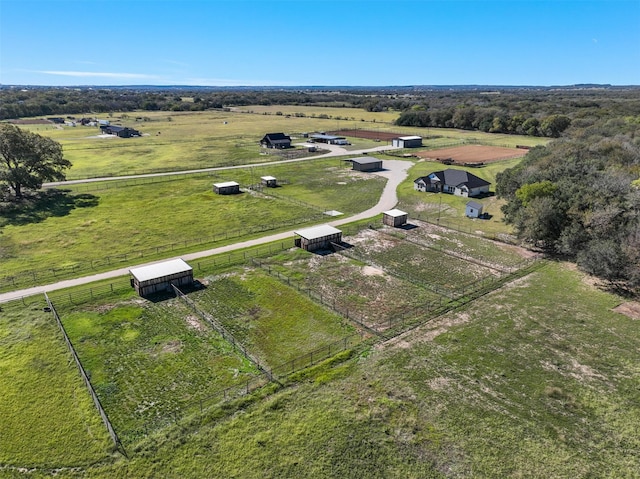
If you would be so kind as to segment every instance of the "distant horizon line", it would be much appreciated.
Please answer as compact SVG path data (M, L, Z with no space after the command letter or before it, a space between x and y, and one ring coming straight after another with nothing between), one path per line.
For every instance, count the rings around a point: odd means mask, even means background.
M433 89L573 89L640 88L640 84L581 83L569 84L544 85L476 84L438 84L376 85L233 85L171 85L149 84L115 85L82 84L72 85L49 85L27 84L6 84L0 83L0 89L11 88L32 88L36 89L46 88L87 89L92 88L103 89L107 88L152 89L222 89L226 90L241 89L287 90L306 89Z

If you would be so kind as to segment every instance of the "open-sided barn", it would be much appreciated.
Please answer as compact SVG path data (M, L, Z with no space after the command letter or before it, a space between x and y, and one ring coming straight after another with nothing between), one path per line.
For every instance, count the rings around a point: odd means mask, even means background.
M320 226L311 227L293 232L299 237L295 239L295 244L303 249L310 251L329 248L331 243L340 243L342 240L342 231L330 225L318 225Z
M276 187L277 185L277 180L275 177L271 176L262 176L261 178L261 182L263 186L270 187Z
M151 294L170 290L172 284L178 287L183 286L189 286L193 284L193 268L181 259L176 259L147 266L136 268L130 270L131 277L130 281L132 286L140 296L146 296Z

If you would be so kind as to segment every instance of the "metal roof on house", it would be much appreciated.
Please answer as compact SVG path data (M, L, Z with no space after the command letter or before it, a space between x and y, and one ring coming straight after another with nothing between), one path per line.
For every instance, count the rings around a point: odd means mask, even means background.
M235 186L239 186L239 183L238 183L234 181L227 181L229 182L214 183L214 186L218 188L222 188Z
M398 209L391 209L393 210L385 211L382 213L385 214L385 215L393 217L400 217L406 215L408 215L408 213Z
M318 239L323 237L330 236L335 234L342 233L339 229L327 224L326 224L295 231L294 233L299 236L308 240Z
M139 282L146 281L172 275L192 271L192 267L187 264L183 259L177 259L131 269L130 274L134 276Z
M361 165L378 163L382 163L382 160L373 157L370 157L366 158L353 158L351 161L354 163L356 163Z

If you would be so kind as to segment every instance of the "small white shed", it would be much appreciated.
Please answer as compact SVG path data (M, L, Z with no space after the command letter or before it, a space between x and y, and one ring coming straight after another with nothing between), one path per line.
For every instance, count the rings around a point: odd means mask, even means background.
M482 216L483 212L483 205L477 202L473 201L469 201L466 203L465 216L472 218L478 218Z
M388 211L383 212L383 224L390 226L397 227L402 226L406 224L408 219L408 213L405 212L398 209L393 209Z

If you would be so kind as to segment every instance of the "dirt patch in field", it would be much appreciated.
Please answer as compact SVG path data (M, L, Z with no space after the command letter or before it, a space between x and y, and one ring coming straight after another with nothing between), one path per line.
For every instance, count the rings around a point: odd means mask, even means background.
M385 272L380 269L373 267L369 266L365 266L362 270L363 275L368 276L383 276Z
M424 150L416 153L418 157L429 160L436 161L439 159L451 159L453 164L460 165L467 163L488 163L525 156L528 150L522 149L499 147L480 145L466 145L462 146L435 150Z
M204 326L197 317L193 315L190 315L185 318L185 320L190 328L195 329L199 331L201 331L206 330Z
M640 302L626 302L621 304L615 308L613 308L613 311L624 315L632 319L636 320L640 320Z
M403 136L410 136L406 134L390 132L384 132L372 130L344 129L340 130L325 132L330 135L360 138L385 141L389 141L395 138Z

